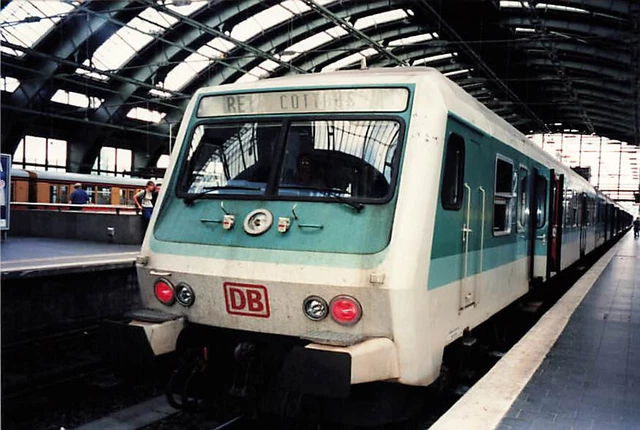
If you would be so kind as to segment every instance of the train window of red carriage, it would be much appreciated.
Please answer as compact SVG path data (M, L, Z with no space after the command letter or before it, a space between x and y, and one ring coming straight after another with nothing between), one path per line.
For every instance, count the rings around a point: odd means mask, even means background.
M49 203L58 203L57 186L58 185L51 185L50 188L50 194Z
M545 225L547 200L547 179L543 177L538 177L536 183L537 190L536 193L537 198L536 209L536 227L539 228L543 227Z
M448 139L444 161L444 167L441 192L441 202L444 209L449 210L458 210L462 207L463 193L463 186L465 155L465 143L463 138L453 132Z
M67 203L69 198L68 187L67 185L60 185L59 190L59 202L62 203Z
M495 236L506 235L510 233L514 209L514 191L517 180L514 176L513 162L499 155L496 159L495 172L494 204L493 219L493 232Z

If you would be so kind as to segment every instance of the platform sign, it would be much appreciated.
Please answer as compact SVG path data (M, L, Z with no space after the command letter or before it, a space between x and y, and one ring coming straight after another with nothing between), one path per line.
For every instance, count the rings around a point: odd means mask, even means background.
M11 173L12 157L8 154L0 154L0 206L1 204L0 213L0 230L9 230L9 223L10 209L9 211L11 188Z

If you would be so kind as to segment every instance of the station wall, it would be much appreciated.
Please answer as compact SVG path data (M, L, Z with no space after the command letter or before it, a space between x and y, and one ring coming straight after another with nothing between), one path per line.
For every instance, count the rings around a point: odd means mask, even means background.
M142 217L130 214L122 214L87 212L32 210L12 210L9 236L45 237L104 242L119 244L141 244L144 234L144 226ZM113 228L113 234L110 233L109 228Z

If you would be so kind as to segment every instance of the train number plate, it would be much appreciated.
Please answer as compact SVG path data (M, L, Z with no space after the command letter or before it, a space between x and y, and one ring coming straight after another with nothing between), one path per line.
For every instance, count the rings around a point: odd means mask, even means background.
M239 315L265 318L269 318L270 312L268 293L266 286L259 285L243 284L230 282L226 282L222 285L224 286L225 301L227 313L234 315Z

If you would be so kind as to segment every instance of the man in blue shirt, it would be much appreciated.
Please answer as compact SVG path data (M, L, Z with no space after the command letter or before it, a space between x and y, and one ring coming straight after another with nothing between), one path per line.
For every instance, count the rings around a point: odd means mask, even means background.
M89 198L87 194L81 187L81 183L75 183L74 186L74 190L71 194L69 198L69 203L75 205L83 205L88 203ZM71 208L77 210L82 210L79 208Z

